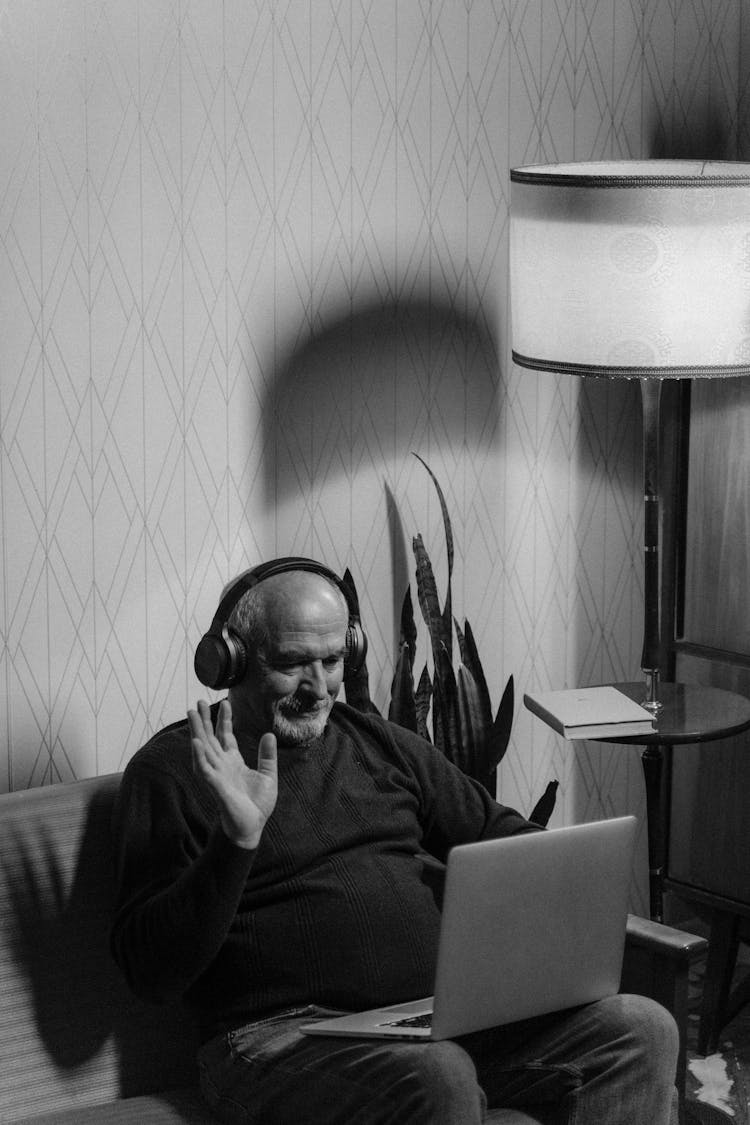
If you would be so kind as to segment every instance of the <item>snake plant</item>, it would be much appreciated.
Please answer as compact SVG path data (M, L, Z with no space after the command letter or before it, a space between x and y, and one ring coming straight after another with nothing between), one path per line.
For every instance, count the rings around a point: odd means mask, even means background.
M416 455L430 475L440 503L446 546L448 570L446 598L441 606L431 561L420 533L413 538L418 602L428 633L432 656L432 676L425 660L415 687L414 674L417 652L417 632L410 586L406 591L401 609L399 645L392 682L388 719L427 738L459 768L494 794L496 787L496 771L508 748L514 711L514 677L508 678L497 711L493 717L490 695L469 621L461 626L452 613L452 587L454 556L452 527L445 498L437 478L423 459ZM347 702L362 710L377 710L370 699L366 664L345 683ZM546 824L554 808L558 781L551 781L529 816L538 823ZM458 669L453 669L454 630L460 658ZM356 601L356 588L349 570L344 576Z

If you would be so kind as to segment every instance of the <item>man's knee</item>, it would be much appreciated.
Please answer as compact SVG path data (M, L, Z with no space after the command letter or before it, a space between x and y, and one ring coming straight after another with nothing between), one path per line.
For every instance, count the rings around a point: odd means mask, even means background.
M411 1046L404 1044L400 1055L398 1067L399 1104L403 1110L405 1120L429 1123L438 1122L482 1122L485 1108L484 1094L478 1083L476 1069L470 1055L460 1046L451 1040Z
M679 1047L679 1032L674 1018L661 1004L647 997L634 994L619 994L601 1003L605 1022L612 1044L619 1043L654 1069L674 1075Z
M674 1018L665 1007L651 998L634 994L621 994L616 998L620 1003L624 1019L630 1029L647 1044L658 1044L662 1049L667 1048L676 1056L679 1045L679 1032Z

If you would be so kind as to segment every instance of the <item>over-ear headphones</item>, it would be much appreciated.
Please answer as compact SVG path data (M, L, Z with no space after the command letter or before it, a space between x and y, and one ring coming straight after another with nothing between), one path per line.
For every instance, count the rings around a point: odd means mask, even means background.
M220 690L238 683L244 676L247 664L247 653L245 643L228 624L231 613L244 594L268 577L289 571L308 571L325 577L341 591L346 600L349 616L346 635L345 678L362 668L367 650L367 639L361 626L354 593L342 579L326 566L305 557L285 557L261 564L246 571L237 578L223 596L210 627L197 646L194 659L195 672L201 683L210 688Z

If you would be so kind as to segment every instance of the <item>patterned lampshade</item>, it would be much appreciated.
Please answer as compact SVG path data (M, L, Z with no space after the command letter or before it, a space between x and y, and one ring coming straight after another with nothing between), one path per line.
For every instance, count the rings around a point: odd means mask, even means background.
M652 160L535 165L511 170L510 264L513 359L522 366L571 374L635 377L710 377L750 374L750 163Z

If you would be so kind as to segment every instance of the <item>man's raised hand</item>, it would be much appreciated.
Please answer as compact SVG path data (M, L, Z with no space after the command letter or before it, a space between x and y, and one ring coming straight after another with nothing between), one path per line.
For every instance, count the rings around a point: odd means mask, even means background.
M221 825L226 835L240 847L251 849L257 848L264 827L275 806L277 797L277 750L275 735L268 733L263 735L259 743L257 770L247 766L239 750L232 726L231 706L228 700L223 700L219 706L215 732L212 724L209 705L202 700L197 703L197 710L189 710L188 715L195 766L200 775L215 794L219 805Z

